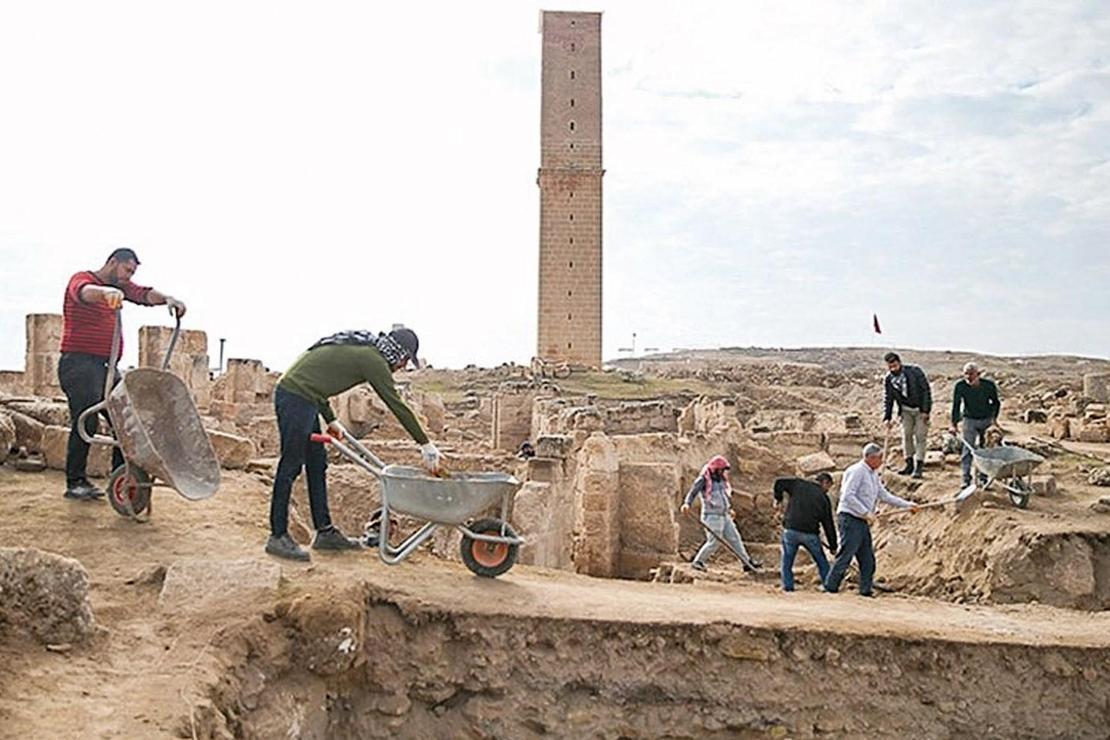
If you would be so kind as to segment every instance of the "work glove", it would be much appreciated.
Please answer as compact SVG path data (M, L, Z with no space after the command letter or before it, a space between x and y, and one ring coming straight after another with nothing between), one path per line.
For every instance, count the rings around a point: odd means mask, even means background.
M103 301L110 309L117 310L123 307L124 294L121 290L114 288L104 288L103 297Z
M186 306L184 302L170 296L165 296L166 305L170 313L170 315L178 318L182 317L186 312Z
M433 474L439 473L442 464L441 453L433 443L429 442L421 446L422 460L424 466L427 471Z
M327 433L337 440L343 440L345 436L344 429L337 419L332 421L327 424Z

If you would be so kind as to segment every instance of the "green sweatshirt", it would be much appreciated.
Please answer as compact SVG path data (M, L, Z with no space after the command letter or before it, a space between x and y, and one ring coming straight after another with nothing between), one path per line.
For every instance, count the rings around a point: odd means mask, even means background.
M952 413L952 423L957 424L961 418L982 419L994 419L998 416L1000 409L1000 403L995 383L985 378L980 378L979 383L975 386L962 379L955 384ZM961 401L963 407L961 415Z
M316 404L325 420L330 423L336 418L328 399L364 382L368 383L418 444L427 444L428 438L414 414L400 397L396 389L390 367L375 347L362 345L326 345L303 353L283 375L278 382L278 386Z

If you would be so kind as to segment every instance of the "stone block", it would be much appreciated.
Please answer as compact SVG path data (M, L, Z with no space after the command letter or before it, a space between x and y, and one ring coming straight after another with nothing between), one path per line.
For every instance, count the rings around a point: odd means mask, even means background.
M1072 418L1059 416L1060 417L1051 417L1049 421L1049 430L1050 436L1056 439L1064 440L1070 438L1070 429Z
M573 489L569 486L553 486L549 484L531 481L524 484L516 494L513 505L513 526L526 542L520 549L520 562L545 567L568 569L572 567L572 545L571 536L575 519Z
M1050 475L1046 476L1033 478L1032 483L1034 493L1043 496L1054 496L1057 492L1057 482L1055 476Z
M65 426L70 425L69 411L66 403L49 401L41 399L20 401L11 401L5 405L11 411L15 411L26 415L46 425Z
M621 548L618 560L619 575L623 578L629 578L641 580L650 580L652 571L660 566L665 561L674 556L651 550L644 550L625 548Z
M0 394L5 394L14 396L18 396L26 394L30 392L27 383L25 371L0 370Z
M555 484L560 481L563 462L559 459L537 456L528 460L527 467L527 479L530 481Z
M12 418L2 410L0 410L0 463L4 462L12 450L17 447L16 441L17 437L16 428Z
M248 438L213 430L207 430L208 435L221 466L228 469L244 469L250 461L258 456L258 452L254 442Z
M247 559L225 561L206 559L188 559L175 562L167 569L159 599L160 606L169 612L201 611L227 601L230 595L237 602L268 596L277 589L281 576L281 568L276 562Z
M538 457L559 458L565 458L573 454L574 438L568 435L545 435L538 438L535 443L536 454Z
M927 451L924 460L924 464L928 467L942 467L945 463L945 452L938 450L933 450L931 451Z
M83 642L97 631L91 604L88 597L89 578L85 568L76 560L40 550L27 548L0 548L0 624L9 624L28 632L45 644L74 644Z
M808 431L784 430L771 432L768 447L773 451L785 457L797 457L818 451L823 448L825 440L823 433Z
M1097 373L1093 374L1085 374L1083 380L1083 392L1086 397L1098 403L1110 403L1110 373Z
M796 461L796 465L800 474L804 476L811 476L821 472L829 472L837 469L837 464L827 452L822 451L799 457Z
M68 427L54 426L50 425L43 428L41 451L47 467L56 470L65 470L68 440L70 431ZM112 447L106 444L94 444L90 446L87 464L87 472L90 477L105 477L111 472L111 465Z
M871 434L860 432L850 433L828 433L825 440L826 444L825 449L833 458L839 466L851 463L860 459L863 447L870 442L875 441Z
M16 446L25 448L30 452L40 452L42 445L42 438L45 427L43 423L23 413L9 410L8 415L14 425Z
M532 437L532 416L535 394L503 391L494 392L492 403L491 440L494 449L516 451L521 443Z
M43 472L46 468L45 461L41 455L35 455L24 458L18 458L14 461L13 466L17 471L24 472L30 472L34 473Z
M1048 413L1043 409L1026 409L1022 416L1022 420L1026 423L1044 423L1048 421Z
M1073 428L1071 439L1076 439L1082 442L1097 443L1104 443L1110 441L1110 428L1106 425L1105 421L1099 421L1095 422L1083 422L1078 431L1077 435Z
M678 526L676 520L676 502L679 492L679 474L677 464L624 463L619 466L619 515L620 541L623 548L664 553L671 555L677 554L678 542Z
M276 416L266 416L253 418L247 428L247 434L254 442L261 455L276 455L280 453L280 438Z
M1084 419L1093 421L1094 420L1105 419L1107 415L1107 409L1105 404L1097 403L1093 403L1086 406L1084 412Z

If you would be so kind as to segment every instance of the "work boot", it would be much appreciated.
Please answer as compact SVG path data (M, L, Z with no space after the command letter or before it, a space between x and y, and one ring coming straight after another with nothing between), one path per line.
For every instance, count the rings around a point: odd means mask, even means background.
M63 498L74 500L84 500L89 501L103 498L105 494L97 487L93 485L86 479L82 479L68 484Z
M903 468L897 473L904 476L909 475L914 472L914 462L912 458L907 460Z
M327 529L318 531L312 544L312 549L319 550L329 550L336 551L358 549L362 547L358 541L347 537L337 528L333 526Z
M310 554L302 548L287 533L280 536L270 536L265 547L265 551L269 554L285 559L299 561L310 561Z
M923 479L923 472L924 460L916 460L913 467L912 478L917 479Z
M707 567L704 563L697 561L693 561L691 564L692 568L698 571L703 572L707 572Z

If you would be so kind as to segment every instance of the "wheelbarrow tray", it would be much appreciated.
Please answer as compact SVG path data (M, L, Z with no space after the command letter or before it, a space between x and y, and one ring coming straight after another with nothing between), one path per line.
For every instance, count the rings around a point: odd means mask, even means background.
M182 380L171 372L148 368L139 368L126 373L108 397L107 409L126 460L173 488L187 499L198 500L210 497L218 489L220 477L219 463L188 389Z
M1003 446L1001 447L975 449L973 453L973 460L977 468L990 479L1006 479L1016 476L1027 476L1044 461L1043 457L1027 450L1014 446Z
M420 468L398 465L387 465L381 472L382 495L390 510L439 524L460 525L503 501L520 487L520 483L510 474L498 472L457 472L446 478L431 477Z

